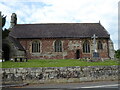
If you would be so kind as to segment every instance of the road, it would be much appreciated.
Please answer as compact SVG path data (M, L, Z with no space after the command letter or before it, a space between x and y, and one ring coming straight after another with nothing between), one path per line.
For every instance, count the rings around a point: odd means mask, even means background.
M54 84L40 84L30 85L22 87L23 88L41 88L46 89L44 88L55 89L60 89L58 90L67 89L73 89L88 88L118 88L118 81L101 81L97 82L89 82L75 83L68 83Z

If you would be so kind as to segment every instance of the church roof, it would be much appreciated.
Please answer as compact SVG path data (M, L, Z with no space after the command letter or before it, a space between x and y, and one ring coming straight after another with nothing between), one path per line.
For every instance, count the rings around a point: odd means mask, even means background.
M17 47L18 50L25 51L25 50L18 40L16 38L9 36L9 40L13 43L14 43L15 47Z
M110 38L110 36L106 29L99 23L45 23L41 24L18 24L13 27L9 35L12 36L16 37L17 38L91 38L93 35L94 34L98 36L98 38Z

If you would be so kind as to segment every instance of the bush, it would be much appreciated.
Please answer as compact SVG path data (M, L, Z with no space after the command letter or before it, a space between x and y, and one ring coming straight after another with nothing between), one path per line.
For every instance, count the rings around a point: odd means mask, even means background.
M119 59L120 59L120 50L119 48L116 52L115 50L115 57Z

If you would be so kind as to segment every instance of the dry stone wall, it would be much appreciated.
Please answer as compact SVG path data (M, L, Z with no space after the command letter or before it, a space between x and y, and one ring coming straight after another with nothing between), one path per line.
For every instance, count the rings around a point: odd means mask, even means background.
M107 80L118 80L118 66L90 66L84 67L86 66L82 67L77 66L75 67L48 67L32 68L3 68L2 71L2 79L3 83L24 83L22 82L27 83L49 83L54 82L52 83L69 82L75 82L90 81Z

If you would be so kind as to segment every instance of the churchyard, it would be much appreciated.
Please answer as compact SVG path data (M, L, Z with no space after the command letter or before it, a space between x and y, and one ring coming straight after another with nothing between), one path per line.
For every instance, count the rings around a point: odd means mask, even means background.
M21 62L17 61L19 62L10 61L0 62L0 67L5 68L24 68L39 67L65 67L80 66L109 66L116 65L120 65L117 60L108 60L102 61L92 62L85 59L79 59L81 60L77 59L61 59L55 60L57 59L53 60L49 60L51 59L46 60L44 59L45 60L41 59L42 60L35 59L31 59L33 60L29 60L26 62Z

